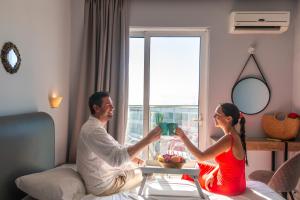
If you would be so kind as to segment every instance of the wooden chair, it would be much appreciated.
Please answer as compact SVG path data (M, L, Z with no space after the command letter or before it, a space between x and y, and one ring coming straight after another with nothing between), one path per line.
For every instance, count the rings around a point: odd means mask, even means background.
M264 182L277 192L285 193L289 194L292 200L294 200L293 193L296 187L299 180L300 174L300 153L297 153L296 155L283 163L275 172L263 170L258 170L251 173L248 177L250 180L254 180Z

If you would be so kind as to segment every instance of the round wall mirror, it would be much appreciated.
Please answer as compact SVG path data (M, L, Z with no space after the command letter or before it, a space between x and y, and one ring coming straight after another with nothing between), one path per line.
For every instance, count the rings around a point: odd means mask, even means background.
M233 86L231 95L232 101L239 109L242 113L252 115L252 114L256 114L262 111L266 108L269 103L271 94L270 95L270 90L265 81L262 80L254 77L250 77L239 80L234 86Z
M13 43L9 42L8 42L6 43L5 43L1 51L1 60L4 67L7 72L12 74L17 72L20 66L21 60L21 58L19 52L17 48Z

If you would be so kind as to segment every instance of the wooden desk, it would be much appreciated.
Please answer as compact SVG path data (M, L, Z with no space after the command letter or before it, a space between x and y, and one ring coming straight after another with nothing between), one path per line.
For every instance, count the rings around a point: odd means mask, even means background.
M283 142L279 141L269 140L266 138L246 138L246 142L247 150L265 151L284 151L285 146Z
M265 138L252 138L248 137L250 138L246 138L246 142L247 150L258 151L272 151L272 171L276 170L275 169L275 159L276 157L275 152L278 151L283 151L284 153L284 160L285 162L288 158L288 152L295 151L300 151L300 139L299 139L292 141L275 141L271 139ZM220 139L220 136L211 136L212 141L216 141Z
M288 145L288 152L299 151L300 151L300 138L298 138L294 141L286 141Z

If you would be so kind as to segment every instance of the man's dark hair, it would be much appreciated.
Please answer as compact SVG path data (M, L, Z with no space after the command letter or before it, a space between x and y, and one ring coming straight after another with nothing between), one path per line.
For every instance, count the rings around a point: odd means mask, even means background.
M91 114L93 114L94 116L95 112L93 108L93 105L98 105L100 108L102 105L102 100L104 97L108 97L110 96L108 92L104 91L99 91L101 92L96 92L89 97L89 107Z

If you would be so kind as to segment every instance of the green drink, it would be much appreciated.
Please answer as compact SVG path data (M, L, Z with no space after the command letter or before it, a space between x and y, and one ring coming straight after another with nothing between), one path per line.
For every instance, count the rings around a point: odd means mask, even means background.
M161 129L161 132L162 136L169 136L169 132L168 123L160 123L159 125Z
M155 113L155 119L156 125L158 125L162 123L163 121L163 114L161 113Z
M171 136L176 135L176 128L178 127L177 123L168 123L169 135Z

